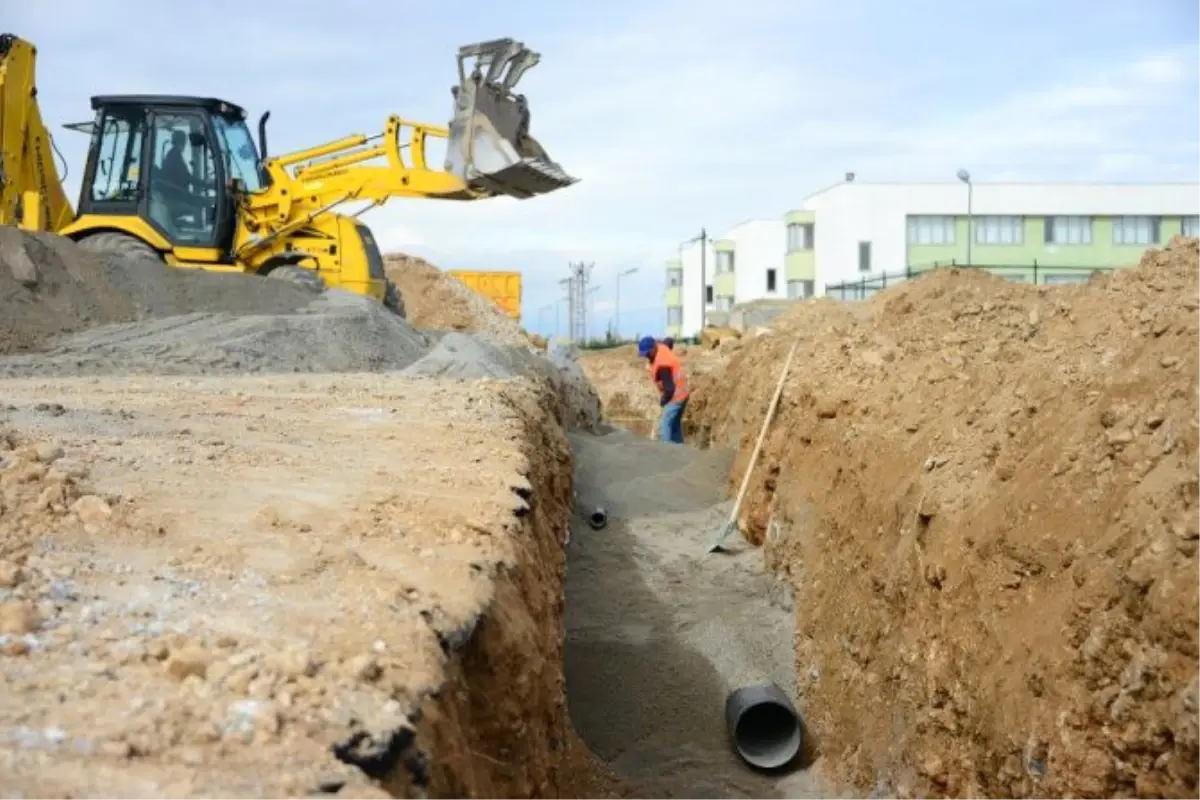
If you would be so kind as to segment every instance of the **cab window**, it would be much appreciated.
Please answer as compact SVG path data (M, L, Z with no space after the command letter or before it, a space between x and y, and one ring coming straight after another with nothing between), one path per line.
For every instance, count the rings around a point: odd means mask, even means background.
M244 121L227 119L219 116L214 116L214 124L226 166L226 173L229 178L241 180L248 192L258 191L263 187L259 167L259 155L249 130Z
M100 138L96 158L96 163L89 190L91 202L104 204L136 204L143 139L145 129L145 115L140 109L130 112L119 109L106 111L101 121Z
M152 138L153 161L149 178L149 217L174 244L205 246L215 244L218 195L213 153L202 116L190 113L160 113L154 115Z

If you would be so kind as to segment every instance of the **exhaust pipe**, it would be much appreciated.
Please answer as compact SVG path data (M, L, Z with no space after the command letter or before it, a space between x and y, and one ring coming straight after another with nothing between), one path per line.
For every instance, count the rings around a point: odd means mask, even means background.
M607 526L608 518L608 512L604 507L600 506L595 508L590 514L588 518L588 524L594 530L600 530Z
M774 683L740 687L729 694L726 701L726 721L730 737L737 754L752 767L765 770L777 769L791 763L800 752L803 742L803 727L799 714L786 694Z

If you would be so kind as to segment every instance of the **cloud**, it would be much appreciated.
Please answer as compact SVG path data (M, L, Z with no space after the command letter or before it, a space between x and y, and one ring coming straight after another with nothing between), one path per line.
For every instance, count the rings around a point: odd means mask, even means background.
M88 117L87 96L107 91L172 91L227 96L256 114L270 107L272 151L301 148L356 132L375 133L389 113L441 124L448 117L457 46L515 32L544 59L520 84L531 105L533 134L580 184L542 198L469 203L398 200L364 215L384 247L409 250L447 268L522 270L527 315L557 301L569 261L595 261L594 283L608 297L618 271L637 266L640 272L622 280L622 325L661 325L664 262L703 225L716 237L744 218L775 218L852 169L863 180L942 180L964 165L979 180L1195 179L1200 166L1195 137L1200 110L1195 15L1171 24L1123 0L980 0L969 15L951 0L838 0L751 0L732 7L727 0L612 0L605 4L469 3L450 12L436 5L346 3L340 15L295 13L304 3L258 0L251 15L245 2L214 0L181 30L176 9L150 0L126 0L120 13L86 0L10 4L5 23L39 45L40 100L53 125ZM77 185L86 139L58 136ZM138 19L138 48L127 48L127 19ZM370 13L369 26L350 8Z

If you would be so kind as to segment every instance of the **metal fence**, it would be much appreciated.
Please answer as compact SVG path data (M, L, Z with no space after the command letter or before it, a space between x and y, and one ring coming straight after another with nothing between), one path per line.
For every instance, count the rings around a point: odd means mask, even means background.
M951 268L984 270L1004 279L1035 284L1060 284L1086 282L1093 273L1111 271L1118 268L1111 266L1044 265L1034 261L1030 264L1013 265L997 264L959 264L952 260L947 262L935 262L928 264L906 266L904 271L867 275L859 280L826 285L825 295L833 299L852 301L867 299L883 289L941 269Z

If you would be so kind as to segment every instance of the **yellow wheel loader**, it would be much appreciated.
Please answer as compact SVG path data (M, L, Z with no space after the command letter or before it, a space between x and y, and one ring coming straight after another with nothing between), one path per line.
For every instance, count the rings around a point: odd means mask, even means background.
M77 213L70 205L54 162L55 148L37 105L34 45L10 34L0 36L0 223L68 236L92 252L159 259L174 267L248 273L293 281L316 288L337 287L375 298L402 315L402 304L395 286L385 278L381 253L369 229L356 218L363 212L396 196L465 201L505 196L525 199L557 190L575 183L529 134L529 111L524 97L513 92L518 79L540 59L520 42L504 39L460 47L452 119L446 127L388 117L382 134L354 135L295 153L267 157L266 113L259 119L257 148L242 108L220 99L181 96L113 95L92 97L93 121L65 126L91 136ZM430 136L447 140L443 169L433 169L426 161L426 143ZM367 203L353 214L337 213L340 206Z

